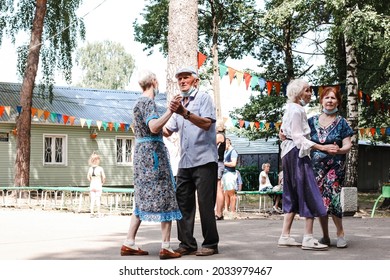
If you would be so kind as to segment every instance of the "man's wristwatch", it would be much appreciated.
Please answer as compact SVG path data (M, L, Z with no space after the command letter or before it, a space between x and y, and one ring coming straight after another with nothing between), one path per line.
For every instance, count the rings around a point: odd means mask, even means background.
M188 110L187 110L186 114L183 115L184 120L185 119L189 119L191 114L192 113Z

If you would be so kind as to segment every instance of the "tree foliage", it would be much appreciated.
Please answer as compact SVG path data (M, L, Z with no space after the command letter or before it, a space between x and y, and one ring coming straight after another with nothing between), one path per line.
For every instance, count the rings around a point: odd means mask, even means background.
M129 82L134 69L134 61L132 56L126 52L125 48L119 43L108 41L104 41L102 42L88 43L85 47L78 49L76 61L81 67L83 71L82 79L79 85L83 87L107 89L115 89L113 90L123 89L127 86Z
M257 16L256 4L256 0L199 0L198 19L198 24L199 50L208 56L211 56L212 38L212 21L214 13L217 17L218 30L218 44L220 61L224 61L227 57L240 58L249 53L253 45L254 41L248 39L254 36L252 27L254 21ZM158 0L149 0L149 4L145 6L144 11L141 15L143 19L136 19L133 24L135 32L135 40L145 44L145 49L152 53L155 46L159 46L159 50L165 55L167 55L168 47L167 39L168 33L168 0L156 1ZM185 26L182 31L185 32Z
M73 66L73 54L77 47L77 39L85 40L85 26L82 18L76 16L76 11L83 0L51 0L47 2L47 9L44 24L40 54L40 64L42 84L51 87L54 82L56 71L60 71L68 83L71 83L71 73ZM16 37L21 34L30 34L35 10L35 1L25 0L0 0L0 45L3 36L9 36L14 44L16 41ZM27 56L29 51L29 46L27 42L17 47L18 59L17 63L18 67L18 76L24 77Z

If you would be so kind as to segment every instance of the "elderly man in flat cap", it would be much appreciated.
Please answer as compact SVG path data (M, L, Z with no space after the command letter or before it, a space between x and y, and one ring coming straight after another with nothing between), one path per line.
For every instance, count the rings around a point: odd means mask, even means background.
M214 208L216 200L217 174L217 162L216 131L216 112L213 100L210 95L198 89L199 78L196 70L192 67L179 68L175 75L182 97L180 106L174 106L172 102L177 102L174 98L170 105L175 112L164 128L164 136L170 136L174 131L179 133L181 146L179 166L177 176L177 187L176 194L178 204L183 216L182 220L178 221L178 238L180 242L179 248L175 251L183 255L209 256L218 253L219 238L214 213ZM199 250L193 234L196 210L196 192L197 194L202 231L204 240Z

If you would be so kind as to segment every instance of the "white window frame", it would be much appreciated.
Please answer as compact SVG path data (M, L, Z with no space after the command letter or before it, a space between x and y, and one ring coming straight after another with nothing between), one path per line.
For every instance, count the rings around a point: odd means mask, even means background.
M134 149L135 143L135 139L134 137L124 136L116 136L115 141L115 159L116 165L121 166L131 166L133 165ZM131 157L130 162L124 162L123 160L120 162L118 162L118 140L120 139L123 141L122 146L122 159L125 159L126 157L126 150L127 149L123 148L123 144L126 143L126 140L130 140L131 142Z
M65 134L43 134L43 165L46 166L67 166L68 164L68 136ZM45 149L45 142L46 138L52 138L50 139L54 140L57 138L61 138L62 140L62 157L63 161L61 162L46 162L45 159L46 150ZM54 158L55 146L55 142L56 141L52 141L52 149L51 154L52 152L52 158Z

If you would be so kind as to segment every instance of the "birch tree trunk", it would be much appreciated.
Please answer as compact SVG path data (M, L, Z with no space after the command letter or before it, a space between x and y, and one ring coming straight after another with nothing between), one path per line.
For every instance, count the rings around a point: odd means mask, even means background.
M167 102L169 102L173 96L179 93L179 90L175 76L177 69L184 66L192 66L197 69L198 36L198 0L171 0L169 3L169 17L168 44L167 87L166 91L167 93Z
M347 155L346 166L346 173L344 185L346 187L353 187L357 188L358 176L358 109L358 90L357 67L357 60L354 47L353 47L349 38L345 35L346 64L347 68L346 90L347 88L347 120L354 132L354 134L352 137L352 147L350 151Z
M220 83L219 72L218 49L218 32L217 13L216 15L214 0L211 0L212 26L212 46L213 66L212 64L213 70L213 83L214 101L216 109L216 119L222 121L221 105L220 98Z
M36 8L33 23L26 68L24 76L20 95L21 97L20 102L22 110L17 121L17 146L15 166L15 171L14 186L29 186L30 170L31 124L31 114L32 98L38 67L44 20L46 14L47 4L47 0L36 0Z

